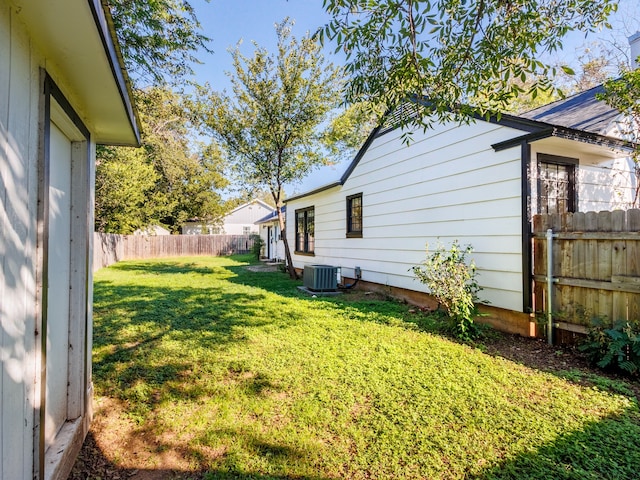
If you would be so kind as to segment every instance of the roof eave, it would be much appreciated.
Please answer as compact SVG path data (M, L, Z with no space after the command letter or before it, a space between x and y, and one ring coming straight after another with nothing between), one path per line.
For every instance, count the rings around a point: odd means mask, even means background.
M35 49L43 58L43 66L55 81L89 129L96 143L119 145L138 146L140 142L139 124L133 103L133 97L121 53L118 47L113 23L105 0L60 0L52 1L32 0L9 0L15 7L15 18L25 25Z

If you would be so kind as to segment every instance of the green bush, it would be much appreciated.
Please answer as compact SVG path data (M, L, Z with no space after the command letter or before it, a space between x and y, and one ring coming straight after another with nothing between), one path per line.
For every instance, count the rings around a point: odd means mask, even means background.
M439 243L435 251L431 254L427 243L427 259L420 265L414 266L412 270L417 279L428 287L431 293L452 320L453 333L459 338L466 341L475 339L481 334L480 330L473 320L478 314L476 304L478 300L477 294L481 289L476 281L477 271L473 261L467 263L466 256L472 252L472 247L468 245L462 248L456 239L448 250Z
M610 368L622 370L633 375L640 373L640 322L617 321L611 326L607 325L601 318L594 318L588 332L586 342L578 347L581 351L585 352L590 361L603 369Z
M251 248L251 254L256 257L255 258L259 260L261 255L262 248L265 244L264 240L258 235L253 235L253 238L254 242Z

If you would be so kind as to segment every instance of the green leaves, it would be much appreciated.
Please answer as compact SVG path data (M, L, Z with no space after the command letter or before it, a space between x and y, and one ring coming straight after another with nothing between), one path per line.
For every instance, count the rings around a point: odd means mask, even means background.
M192 73L192 64L199 62L195 55L198 50L210 52L207 45L210 39L201 33L200 24L190 3L186 0L107 0L112 14L114 25L127 70L133 77L138 88L145 84L167 84L178 85L185 75Z
M223 215L225 203L217 192L227 186L221 154L215 145L202 145L193 142L191 119L197 105L187 103L183 97L164 87L136 91L136 101L143 130L142 145L139 149L120 147L101 147L97 153L98 161L96 171L96 229L103 232L129 234L137 229L154 224L163 224L176 233L187 219L196 217L211 220Z
M471 340L477 337L479 332L473 322L473 317L477 315L477 310L475 304L478 300L477 293L481 290L476 279L477 274L475 264L466 262L466 256L473 250L469 244L463 250L456 239L447 251L440 243L435 251L430 253L427 246L427 259L421 264L412 268L415 277L429 288L429 292L438 302L454 322L454 333L463 340Z
M482 115L502 111L523 92L508 81L514 75L523 82L532 78L533 84L532 92L540 91L539 86L547 88L552 68L538 60L541 54L561 48L563 37L572 30L592 31L604 25L609 14L617 8L616 0L471 0L467 1L451 0L324 0L324 8L333 18L321 31L320 40L336 42L338 50L345 50L347 57L346 71L352 76L346 91L349 102L369 101L382 106L383 111L392 110L408 99L422 95L430 101L420 105L421 115L414 117L398 117L400 125L415 121L427 127L435 119L444 120L452 111L456 119L474 112Z
M205 127L223 149L238 179L245 185L270 191L277 208L283 205L284 185L301 180L314 168L328 162L327 152L323 147L331 138L324 131L333 111L342 103L342 71L323 59L319 44L308 35L299 39L292 35L293 22L286 19L275 26L278 39L277 51L273 54L256 45L252 57L244 56L239 46L232 50L234 72L229 74L232 85L232 95L225 92L209 92L207 87L200 90L200 104L210 106L205 112ZM290 260L289 245L283 236L286 257ZM291 276L295 275L291 261L288 261ZM281 228L285 221L280 217Z
M633 375L637 375L640 371L640 325L636 322L618 321L608 328L601 319L594 319L588 332L587 339L579 348L586 353L587 357L600 368L610 368L619 369Z
M640 200L640 158L640 69L623 71L618 78L607 80L604 84L604 92L597 94L596 98L605 102L612 107L616 109L621 113L621 117L616 124L620 134L628 140L633 148L631 156L635 164L635 169L636 187L634 193L633 205L637 206Z

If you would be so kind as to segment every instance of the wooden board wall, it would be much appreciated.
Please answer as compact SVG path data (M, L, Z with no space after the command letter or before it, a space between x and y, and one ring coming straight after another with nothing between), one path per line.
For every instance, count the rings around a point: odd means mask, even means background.
M609 322L620 320L640 320L640 209L627 210L579 213L569 213L562 215L538 215L534 217L533 262L535 306L536 313L546 311L547 249L545 235L547 229L552 229L555 235L553 242L553 276L557 281L554 285L554 299L552 307L555 320L577 325L588 326L592 317L598 317Z

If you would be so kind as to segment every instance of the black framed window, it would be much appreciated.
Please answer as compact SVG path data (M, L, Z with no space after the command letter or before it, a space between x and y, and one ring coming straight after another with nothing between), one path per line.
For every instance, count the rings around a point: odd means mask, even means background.
M314 236L315 231L314 222L314 206L302 209L296 210L295 215L296 221L295 226L296 242L295 249L296 253L307 254L313 254L314 252L315 241Z
M576 211L576 203L575 170L579 160L570 158L543 154L538 154L538 213L545 214L559 214Z
M347 221L346 230L346 236L350 238L354 238L362 237L362 213L363 209L362 198L362 192L348 197L346 199L346 217Z

